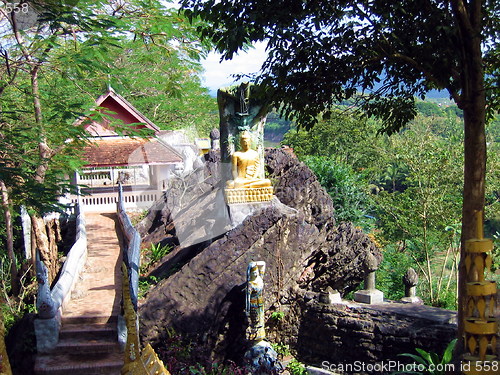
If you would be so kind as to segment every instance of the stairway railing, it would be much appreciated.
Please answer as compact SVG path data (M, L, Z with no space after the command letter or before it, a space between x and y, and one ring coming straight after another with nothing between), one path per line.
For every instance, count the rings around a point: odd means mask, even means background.
M82 270L87 258L87 237L84 213L79 204L75 205L76 223L76 235L75 242L68 253L67 258L62 268L57 282L50 291L47 268L39 258L39 254L37 250L36 268L38 285L37 302L38 318L34 320L37 343L37 349L39 353L50 351L56 346L58 342L62 311L71 298L71 293Z
M139 234L133 226L124 208L122 186L119 184L117 211L118 216L126 242L124 248L122 270L123 276L122 291L123 313L124 327L119 323L119 337L124 348L124 365L121 371L122 375L147 375L151 374L164 375L170 375L152 348L148 343L141 353L140 350L137 307L141 239Z

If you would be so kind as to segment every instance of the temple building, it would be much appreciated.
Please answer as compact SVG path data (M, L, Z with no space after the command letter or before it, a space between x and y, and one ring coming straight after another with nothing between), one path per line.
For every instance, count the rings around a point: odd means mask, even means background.
M83 195L82 200L85 211L93 211L114 210L119 180L123 185L126 208L144 209L150 206L167 186L167 182L172 172L184 170L182 147L190 147L185 144L175 148L166 141L172 131L163 131L110 87L107 92L99 97L96 101L96 105L107 115L93 121L84 127L91 137L91 142L85 147L84 154L85 165L83 169L75 173L73 182L81 186ZM151 134L146 137L127 136L120 132L115 131L114 118L119 126L139 131L147 130ZM77 196L72 196L70 200L75 201Z

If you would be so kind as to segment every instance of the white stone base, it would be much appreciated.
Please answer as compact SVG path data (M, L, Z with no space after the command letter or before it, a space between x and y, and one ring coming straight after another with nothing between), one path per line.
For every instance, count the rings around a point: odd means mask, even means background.
M245 218L251 215L260 210L271 206L273 204L269 201L267 202L258 202L230 204L229 209L230 214L231 224L233 228L237 226L243 222Z
M339 292L335 292L333 293L323 293L319 295L319 302L322 303L331 305L334 304L342 304L343 302L341 296Z
M374 304L383 303L384 301L384 295L382 291L375 289L371 290L361 290L354 293L354 299L356 302L370 304Z
M405 297L401 298L401 302L406 303L410 303L414 304L423 305L424 304L422 299L419 297L415 296L413 297Z
M283 213L287 215L294 215L299 212L295 209L287 206L280 202L278 198L274 196L271 201L265 202L252 202L246 203L228 204L229 214L232 228L233 228L239 225L243 222L245 218L261 210L272 206L277 208Z

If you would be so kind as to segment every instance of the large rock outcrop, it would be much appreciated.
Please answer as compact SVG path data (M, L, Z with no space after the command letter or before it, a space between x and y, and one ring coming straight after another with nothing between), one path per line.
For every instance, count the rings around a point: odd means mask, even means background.
M363 266L366 255L371 252L380 262L382 256L374 243L361 231L348 222L335 225L333 204L327 193L323 190L312 172L292 155L280 149L267 151L266 160L269 178L274 182L277 199L245 219L243 223L231 229L227 210L222 198L215 154L208 154L205 167L183 181L174 182L172 186L182 186L182 189L170 189L139 227L145 239L158 241L162 237L170 236L172 244L178 244L157 269L157 276L169 275L150 292L140 307L141 334L143 339L154 342L161 339L166 327L173 327L176 331L196 337L208 346L217 356L237 358L241 353L244 333L244 292L246 267L251 260L263 260L267 262L264 299L268 313L297 298L297 291L309 290L320 291L329 286L342 292L349 292L363 280L365 271ZM179 232L187 234L179 240ZM178 205L182 196L183 206Z

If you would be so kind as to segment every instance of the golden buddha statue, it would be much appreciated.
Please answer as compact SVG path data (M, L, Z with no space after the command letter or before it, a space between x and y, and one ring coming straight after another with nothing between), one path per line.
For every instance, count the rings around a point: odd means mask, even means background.
M270 187L272 182L268 179L263 179L258 177L260 166L260 157L257 151L251 149L250 147L251 139L249 131L244 131L241 135L241 151L234 152L231 159L233 180L227 181L226 188L229 189L245 189Z

